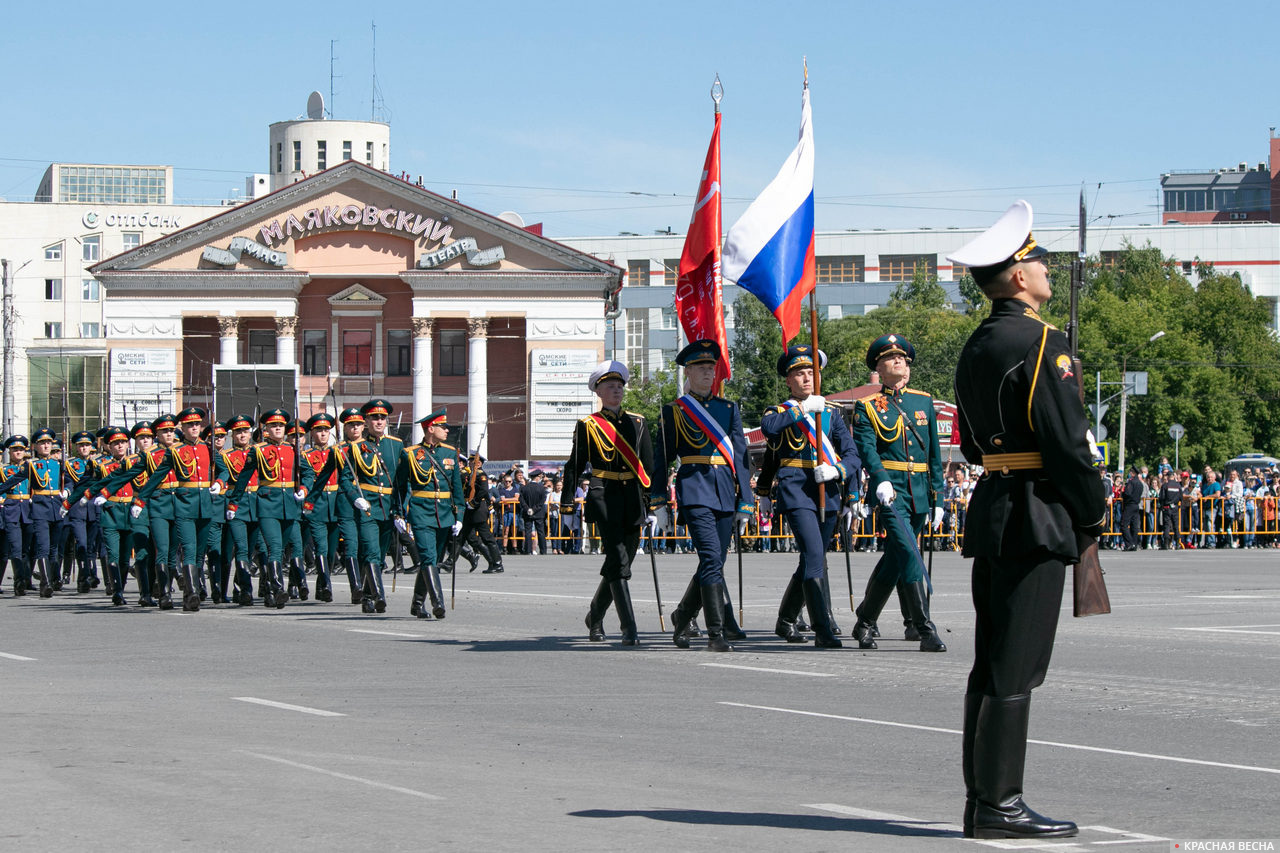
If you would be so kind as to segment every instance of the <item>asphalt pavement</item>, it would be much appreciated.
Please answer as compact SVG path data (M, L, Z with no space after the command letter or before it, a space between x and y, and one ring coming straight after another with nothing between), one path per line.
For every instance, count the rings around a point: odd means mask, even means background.
M412 577L400 577L385 615L365 615L349 604L294 603L282 610L207 605L198 614L112 607L102 592L13 599L6 579L0 617L0 849L17 850L507 850L904 851L1023 848L1021 843L965 841L959 837L961 699L973 649L967 560L942 552L935 557L933 614L951 651L926 655L901 638L895 601L880 623L885 636L878 651L790 646L772 635L776 606L796 555L745 555L745 640L728 654L676 649L660 629L648 555L638 556L632 585L643 645L621 648L612 611L604 644L587 642L583 616L598 577L599 557L507 557L505 574L461 573L454 607L442 622L409 617ZM1068 588L1050 675L1033 696L1025 791L1034 809L1080 823L1080 837L1040 843L1037 850L1167 850L1188 839L1280 839L1280 556L1275 551L1103 553L1114 613L1074 620ZM693 571L692 555L657 557L667 614ZM853 627L843 554L831 554L832 586L842 628ZM860 598L874 555L853 554L854 598ZM729 556L730 590L739 604L735 556Z

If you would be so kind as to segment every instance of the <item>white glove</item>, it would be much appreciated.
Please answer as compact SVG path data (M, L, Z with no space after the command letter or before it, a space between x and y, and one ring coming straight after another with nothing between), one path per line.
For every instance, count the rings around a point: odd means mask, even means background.
M294 499L300 503L304 501L307 495L307 493L304 489L300 488L294 492Z
M739 535L744 535L747 531L750 515L743 513L738 513L736 519L737 531Z
M130 514L131 518L136 519L140 516L143 510L143 507L136 505L132 505L130 508Z
M1091 429L1087 429L1086 436L1089 444L1089 448L1092 458L1095 463L1102 461L1104 457L1097 447L1098 443Z
M79 506L87 506L89 501L87 495L82 495L78 502Z
M232 509L227 509L225 513L226 519L228 521L233 521L236 515L236 510Z
M408 526L406 522L403 518L396 518L393 522L396 529L403 534L408 535Z
M457 536L460 532L462 528L462 521L455 521L451 528L453 535Z
M883 505L890 505L896 497L896 493L891 483L884 481L876 489L875 493L879 501Z
M368 512L372 506L369 501L362 497L358 497L352 502L355 508L363 512Z
M92 502L95 507L102 507L108 500L105 496L99 495L95 496Z
M800 402L800 407L803 412L811 414L824 411L826 402L822 395L812 394Z
M64 507L60 505L58 508L59 518L61 519L66 517L69 511Z
M944 513L944 509L941 507L935 507L933 515L933 524L935 531L940 531L943 525Z
M60 491L60 496L64 501L68 498L70 493L68 489L64 489Z
M858 508L860 504L847 504L841 509L839 517L840 521L847 529L852 530L858 517Z
M838 469L834 466L824 463L816 465L814 472L815 480L820 483L824 483L838 479L839 475Z
M219 482L215 481L210 485L209 489L209 493L214 496L217 496L221 494L223 490L223 485Z
M856 505L856 511L859 517L865 519L869 517L870 511L864 503L858 502Z
M653 514L646 515L645 526L652 528L656 527L657 521L657 517Z

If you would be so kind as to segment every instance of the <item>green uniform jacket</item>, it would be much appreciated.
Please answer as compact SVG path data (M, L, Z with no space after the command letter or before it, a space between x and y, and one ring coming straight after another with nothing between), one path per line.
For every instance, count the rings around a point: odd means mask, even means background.
M378 521L390 521L393 515L393 481L377 445L365 439L346 443L346 464L341 470L339 483L343 493L353 505L356 499L362 497L370 503L369 516ZM357 518L361 517L362 513L357 512Z
M411 526L451 527L456 520L461 520L463 497L460 460L456 449L448 444L430 445L420 444L410 448L405 449L394 479L393 493L395 512L407 517Z
M898 499L906 501L912 513L923 514L939 504L944 483L933 400L927 393L907 388L896 391L883 387L880 393L856 403L853 410L853 434L863 465L869 476L868 500L874 500L875 489L883 482L891 482Z

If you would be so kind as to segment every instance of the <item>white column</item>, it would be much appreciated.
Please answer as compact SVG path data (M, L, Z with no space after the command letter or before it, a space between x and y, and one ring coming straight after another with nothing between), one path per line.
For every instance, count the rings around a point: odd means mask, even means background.
M219 366L232 366L238 364L238 337L240 321L238 317L231 317L219 316L217 319L219 327L220 343L220 349Z
M414 337L412 374L413 378L413 407L412 416L415 423L414 433L415 440L421 441L423 434L422 426L415 424L432 411L433 377L433 364L432 354L434 326L434 320L427 318L412 318L412 328Z
M296 364L296 348L295 339L298 317L276 317L275 321L276 329L276 363L280 366L292 366Z
M487 335L489 319L485 318L473 318L468 320L468 363L467 367L468 387L468 410L467 414L468 436L468 447L458 449L462 452L469 453L476 449L477 442L479 442L479 452L488 458L486 423L488 418L487 359ZM482 432L486 437L480 442Z

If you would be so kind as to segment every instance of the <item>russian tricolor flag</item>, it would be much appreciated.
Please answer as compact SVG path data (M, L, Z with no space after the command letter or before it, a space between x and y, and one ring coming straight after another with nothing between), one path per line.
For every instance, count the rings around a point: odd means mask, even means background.
M808 85L802 93L802 114L798 144L775 177L728 232L722 258L722 276L749 291L765 304L782 325L783 347L800 331L802 302L816 285L814 246L814 158Z

